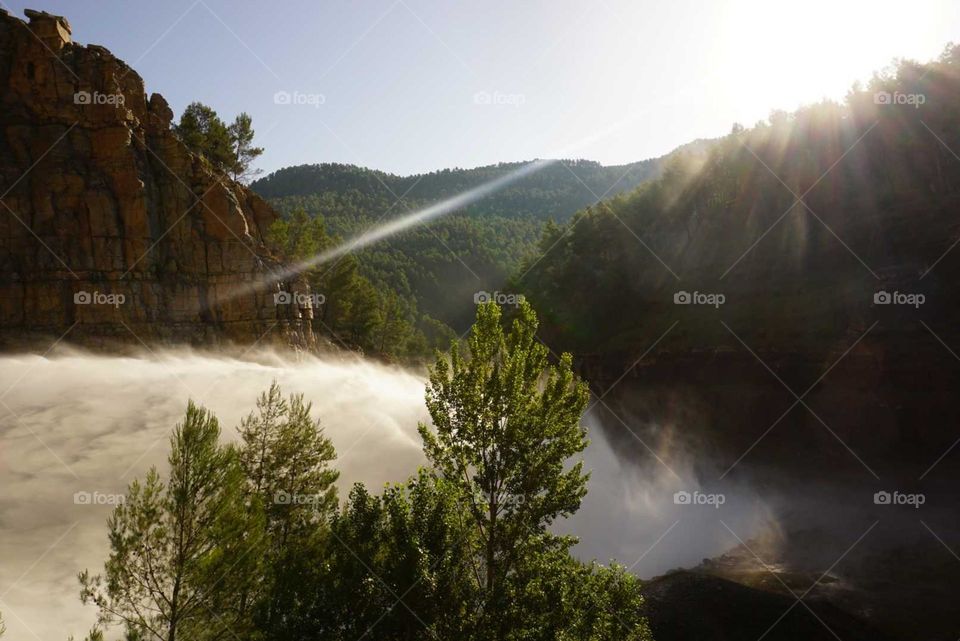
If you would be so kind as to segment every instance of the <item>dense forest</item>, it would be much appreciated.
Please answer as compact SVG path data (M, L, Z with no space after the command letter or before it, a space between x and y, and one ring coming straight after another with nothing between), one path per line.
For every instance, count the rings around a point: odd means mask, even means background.
M451 168L418 175L401 176L350 165L330 163L296 166L282 169L252 183L251 187L261 195L278 203L285 209L308 205L316 198L329 194L346 203L353 197L353 212L359 216L386 215L386 209L400 197L409 202L426 203L443 200L518 170L527 163L513 162L469 169ZM465 208L463 213L471 216L565 220L578 210L593 202L601 195L628 190L658 174L660 159L651 159L620 166L604 166L589 160L570 160L550 165ZM330 206L332 202L321 199L318 204ZM347 227L333 231L344 232L353 231ZM402 210L387 215L402 215Z
M169 469L134 481L108 521L110 553L101 573L81 572L81 599L98 610L98 623L87 640L98 641L118 626L128 641L147 639L202 641L207 639L264 640L452 639L502 641L574 639L589 641L650 639L639 581L621 567L578 562L569 552L576 538L555 533L552 524L579 509L589 475L577 460L587 444L580 420L588 399L587 385L573 376L569 354L550 365L547 350L536 338L537 319L525 303L507 332L496 303L478 306L476 321L463 348L456 342L431 370L425 398L433 425L419 425L427 465L411 478L376 493L358 483L341 503L336 490L335 450L301 394L285 398L276 383L259 397L255 410L237 426L237 444L225 445L216 416L192 402L170 438Z
M594 162L579 160L553 163L470 205L464 209L358 251L338 264L318 267L309 277L333 308L339 299L341 308L322 311L326 331L348 346L399 359L420 356L467 328L473 315L474 295L480 291L494 292L503 287L523 259L535 251L537 240L549 219L562 221L600 197L631 188L658 175L663 159L654 159L623 166L604 167ZM304 258L318 245L326 248L373 227L509 174L523 167L524 163L506 163L472 169L447 169L427 174L402 177L350 165L324 164L285 168L252 183L252 187L271 202L285 218L273 229L274 247L289 260ZM313 235L319 240L306 249L302 239ZM347 319L343 308L352 308L360 318ZM349 271L351 276L337 280L333 273Z
M931 292L952 286L950 260L939 263L954 242L935 221L954 219L960 205L960 117L960 47L949 46L938 60L927 65L904 60L872 78L865 88L855 84L842 104L826 101L789 113L773 112L768 121L747 129L738 125L704 157L674 156L656 180L578 212L566 225L550 227L539 241L539 251L519 269L513 286L532 300L556 346L582 353L623 354L646 346L680 316L673 297L682 292L725 293L724 320L732 326L751 328L751 345L759 349L775 344L779 350L808 340L810 349L829 349L830 342L822 339L835 327L866 328L876 290ZM665 350L696 335L708 345L735 344L707 308L689 307L679 328L658 346ZM929 310L944 297L927 296Z

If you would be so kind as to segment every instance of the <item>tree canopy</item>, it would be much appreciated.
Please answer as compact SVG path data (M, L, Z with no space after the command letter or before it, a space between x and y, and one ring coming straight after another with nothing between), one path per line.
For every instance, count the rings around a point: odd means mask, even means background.
M81 600L98 608L98 624L87 641L100 641L108 627L121 625L128 641L276 640L353 641L367 637L392 641L412 641L426 638L501 641L573 639L588 641L649 640L639 581L619 567L580 562L569 553L575 539L554 533L558 518L575 513L585 492L587 475L575 457L586 447L585 432L579 423L587 398L586 386L575 378L568 354L552 364L536 336L537 320L530 306L522 305L510 331L505 333L499 308L491 302L478 307L477 321L463 348L454 342L449 354L438 354L427 389L427 404L434 426L419 425L429 466L376 495L357 483L341 505L336 490L335 451L302 395L284 396L275 383L257 399L256 410L241 421L237 445L221 444L218 419L192 401L172 435L167 475L151 468L144 480L135 480L108 522L110 551L102 574L80 573Z
M263 149L253 145L254 133L251 116L245 112L240 113L230 125L225 124L214 109L199 102L194 102L186 107L174 129L177 135L190 151L204 157L219 171L229 175L235 180L246 181L261 172L252 167L253 161L263 153Z
M583 354L629 354L643 350L677 318L672 296L679 290L721 291L737 303L724 309L725 322L734 327L756 328L755 334L742 336L754 349L763 349L775 335L779 344L806 345L814 353L831 347L821 334L841 322L855 329L869 316L873 299L849 295L862 279L902 282L924 273L953 243L943 230L960 188L960 165L949 150L960 148L957 106L960 102L960 47L950 46L937 61L925 64L901 61L863 86L854 85L843 103L825 101L788 113L779 110L751 128L737 128L713 145L706 156L682 154L669 161L661 177L634 190L581 210L568 223L544 230L538 250L517 271L512 288L525 294L540 314L551 345ZM688 314L681 327L657 345L668 352L701 326ZM709 340L739 347L721 327L719 335ZM924 96L922 105L906 103L910 96ZM785 334L796 325L796 335Z

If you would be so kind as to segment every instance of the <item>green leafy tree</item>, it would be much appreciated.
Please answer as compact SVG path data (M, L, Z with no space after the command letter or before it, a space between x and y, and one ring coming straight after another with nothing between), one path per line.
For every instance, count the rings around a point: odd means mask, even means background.
M399 346L401 351L406 351L405 348L412 339L413 329L407 320L409 313L400 296L390 291L380 292L379 311L379 322L376 330L377 350L381 353L385 353L388 346Z
M477 319L468 339L468 356L462 356L456 343L452 346L449 362L440 357L431 372L426 401L436 431L423 424L419 426L427 458L441 477L458 488L465 502L467 516L475 534L476 548L464 551L473 561L474 577L483 595L485 625L491 639L511 638L511 622L502 615L508 611L509 582L529 559L548 551L567 550L575 539L553 535L547 529L558 517L574 514L586 492L587 477L580 461L569 466L569 460L586 448L585 430L578 423L588 400L587 385L574 379L570 354L564 354L556 365L549 365L547 350L536 338L537 319L530 305L522 303L510 334L504 334L499 306L489 303L478 306Z
M652 637L643 612L643 599L640 580L629 574L620 566L605 567L594 563L585 564L572 557L566 550L551 549L539 554L526 556L506 585L506 610L498 615L515 630L514 638L530 641L552 641L559 639L590 641L650 641Z
M367 638L394 641L418 641L424 639L472 639L475 607L479 596L470 577L470 565L462 551L472 535L461 518L458 488L422 470L404 484L388 486L381 496L371 495L361 483L354 487L342 512L333 520L327 546L301 579L301 590L293 597L302 607L279 623L285 627L278 638L298 638L338 641L354 641Z
M219 446L220 429L216 417L190 401L183 421L175 429L171 441L169 481L164 485L156 469L151 469L142 483L138 479L130 485L124 503L118 506L109 520L110 555L101 575L80 574L81 601L98 606L98 625L123 624L131 638L191 641L222 638L227 635L243 633L246 623L239 618L236 603L238 578L246 575L257 556L257 544L263 538L254 520L242 506L242 473L235 450Z

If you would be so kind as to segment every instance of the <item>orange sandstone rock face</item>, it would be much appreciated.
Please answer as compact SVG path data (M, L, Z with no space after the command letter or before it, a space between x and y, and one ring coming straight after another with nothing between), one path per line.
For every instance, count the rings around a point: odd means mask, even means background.
M249 287L281 267L265 246L264 237L276 214L263 200L243 186L219 175L205 160L190 153L171 131L172 111L160 94L146 95L141 76L102 47L73 44L70 25L64 18L27 10L27 23L0 10L0 344L7 349L66 335L65 340L95 345L148 342L204 344L277 342L313 348L312 310L295 304L274 304L277 291L305 291L303 283L282 283L252 291Z

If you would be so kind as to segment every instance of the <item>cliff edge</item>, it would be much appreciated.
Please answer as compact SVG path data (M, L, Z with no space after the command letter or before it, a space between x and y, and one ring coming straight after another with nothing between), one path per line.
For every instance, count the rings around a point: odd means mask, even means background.
M205 159L191 153L171 130L172 111L159 93L147 96L141 76L101 46L74 44L67 19L27 9L25 22L0 9L0 346L9 349L58 338L89 345L148 342L203 344L278 342L309 348L315 345L308 297L280 296L295 303L275 304L275 293L303 290L302 283L283 283L240 295L237 291L281 268L263 242L275 214L266 202L247 188L218 173Z

